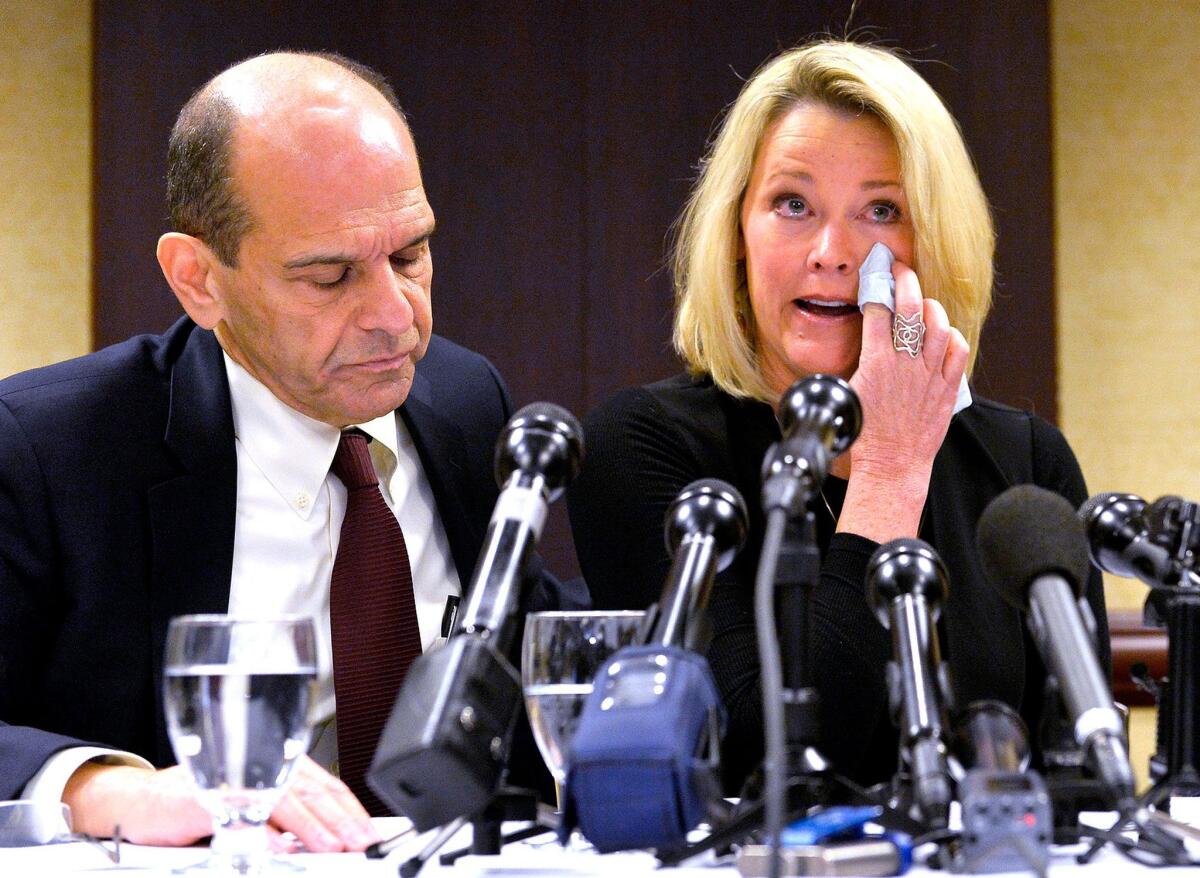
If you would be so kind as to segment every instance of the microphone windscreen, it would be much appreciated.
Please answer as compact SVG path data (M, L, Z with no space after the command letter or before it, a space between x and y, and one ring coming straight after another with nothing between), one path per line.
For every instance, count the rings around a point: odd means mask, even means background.
M1059 574L1070 583L1077 596L1081 595L1089 566L1087 543L1082 523L1069 502L1057 494L1033 485L1018 485L1007 490L992 501L981 516L977 531L977 544L986 578L1010 604L1022 609L1028 605L1028 589L1033 580L1044 574Z

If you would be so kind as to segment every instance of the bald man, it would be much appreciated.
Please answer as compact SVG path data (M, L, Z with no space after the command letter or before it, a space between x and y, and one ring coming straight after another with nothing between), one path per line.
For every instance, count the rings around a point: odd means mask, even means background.
M162 336L140 337L79 359L0 381L0 798L61 798L72 807L76 829L145 843L186 844L210 834L211 824L171 753L163 722L161 673L167 619L184 613L313 614L322 648L316 708L321 719L334 716L329 639L329 586L347 492L330 468L342 429L355 424L370 436L371 461L407 544L421 645L428 649L440 635L443 611L469 581L497 492L490 469L494 440L511 411L499 374L484 359L431 334L432 211L425 195L413 141L389 85L371 71L339 56L282 53L253 58L218 75L187 102L172 132L168 160L168 197L173 229L158 242L157 256L167 282L188 315ZM271 821L313 850L361 849L376 839L364 809L345 784L305 756Z

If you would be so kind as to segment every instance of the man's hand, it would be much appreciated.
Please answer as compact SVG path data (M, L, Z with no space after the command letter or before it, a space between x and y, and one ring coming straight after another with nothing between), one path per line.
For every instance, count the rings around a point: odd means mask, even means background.
M309 851L360 851L381 839L371 824L369 815L346 785L305 755L294 765L292 776L283 798L272 812L271 824L280 831L293 833Z
M158 770L87 763L73 774L64 791L64 802L71 807L75 830L106 838L113 835L114 827L120 825L122 837L134 843L165 846L188 845L212 834L212 818L196 799L195 788L181 766ZM288 786L271 816L271 826L278 832L291 832L308 850L317 852L358 851L379 840L364 809L345 785L306 756L297 760Z

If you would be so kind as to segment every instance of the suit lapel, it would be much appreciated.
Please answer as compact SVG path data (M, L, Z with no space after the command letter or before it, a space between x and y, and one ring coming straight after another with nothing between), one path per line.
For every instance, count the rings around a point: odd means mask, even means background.
M473 491L462 433L454 423L439 414L433 404L431 385L418 369L409 395L399 412L412 437L435 500L463 590L468 587L483 535L479 527L468 513Z
M225 613L228 607L236 508L236 459L230 398L220 347L211 333L195 327L170 373L170 408L164 442L181 467L181 474L154 486L148 492L152 549L151 573L152 659L159 747L167 747L162 705L163 647L169 618L188 613Z

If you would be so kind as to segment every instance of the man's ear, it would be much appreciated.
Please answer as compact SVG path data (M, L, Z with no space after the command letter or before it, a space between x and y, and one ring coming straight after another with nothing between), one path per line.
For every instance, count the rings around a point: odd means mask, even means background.
M223 317L223 306L214 274L216 256L200 239L183 233L169 232L160 237L156 253L159 264L167 281L186 313L198 325L206 329L213 329Z

